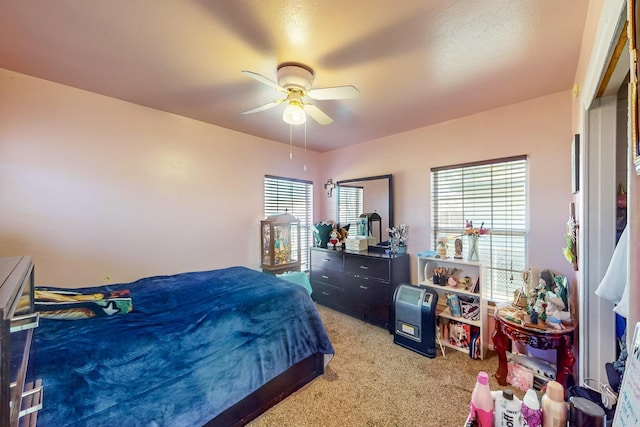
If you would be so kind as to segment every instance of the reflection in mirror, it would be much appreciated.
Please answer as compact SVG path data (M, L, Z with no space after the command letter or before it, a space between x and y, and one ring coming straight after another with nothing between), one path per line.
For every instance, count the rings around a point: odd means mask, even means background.
M350 236L362 235L362 226L359 227L359 219L364 213L367 218L375 217L374 213L380 216L380 221L371 223L367 222L367 234L372 237L369 245L372 246L388 240L386 229L393 226L393 212L392 175L385 175L337 181L337 204L338 218L341 225L350 224L349 231Z

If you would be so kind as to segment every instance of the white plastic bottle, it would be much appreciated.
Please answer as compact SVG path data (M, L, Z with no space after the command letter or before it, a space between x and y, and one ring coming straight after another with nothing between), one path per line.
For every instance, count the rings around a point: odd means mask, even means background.
M479 427L493 427L494 417L494 402L489 385L489 376L486 372L482 371L477 374L477 381L471 396L470 409L470 419L476 419Z
M515 396L513 394L512 390L506 389L501 392L496 398L495 403L495 414L494 423L495 427L523 427L521 408L521 401Z
M567 427L567 419L568 407L564 399L564 389L562 385L554 380L547 383L546 393L542 398L543 427Z
M528 389L523 398L521 408L523 422L523 426L528 427L542 427L543 416L542 412L536 391L533 389Z

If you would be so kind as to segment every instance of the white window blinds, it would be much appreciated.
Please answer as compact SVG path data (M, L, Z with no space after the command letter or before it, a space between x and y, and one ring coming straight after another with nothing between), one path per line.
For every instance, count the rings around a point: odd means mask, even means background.
M351 224L350 229L351 234L355 235L356 233L358 220L360 214L363 213L363 187L359 186L352 186L348 185L340 185L338 190L339 206L339 225L344 226L347 224Z
M480 261L487 266L486 284L481 284L485 297L494 301L511 301L515 290L523 288L522 273L527 265L527 156L520 156L477 163L435 168L431 170L433 248L439 237L447 236L451 240L462 235L464 251L462 255L466 257L469 244L464 234L466 221L472 221L474 227L483 227L489 229L489 234L481 236L478 243ZM453 255L453 245L449 244L449 255Z
M302 270L308 269L308 259L309 253L308 249L312 244L313 240L311 224L312 224L313 200L313 183L310 181L293 179L274 176L266 175L264 179L264 214L265 218L271 215L288 212L293 215L300 221L301 243L301 254ZM293 250L297 252L297 243L295 240Z

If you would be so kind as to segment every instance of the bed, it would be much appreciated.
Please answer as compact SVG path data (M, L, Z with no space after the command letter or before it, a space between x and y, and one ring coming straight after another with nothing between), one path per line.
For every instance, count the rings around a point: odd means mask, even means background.
M130 313L106 315L78 320L41 319L34 343L35 375L43 380L44 404L38 416L38 426L159 426L244 425L287 396L321 374L334 351L315 306L306 289L294 283L243 267L231 267L224 269L145 278L132 283L77 289L83 294L129 292L133 308Z

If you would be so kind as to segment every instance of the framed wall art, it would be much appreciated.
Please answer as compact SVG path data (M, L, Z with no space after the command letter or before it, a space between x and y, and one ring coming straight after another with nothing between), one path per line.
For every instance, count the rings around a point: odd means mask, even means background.
M571 149L571 163L572 185L572 193L577 193L580 189L580 135L576 134L572 140Z

